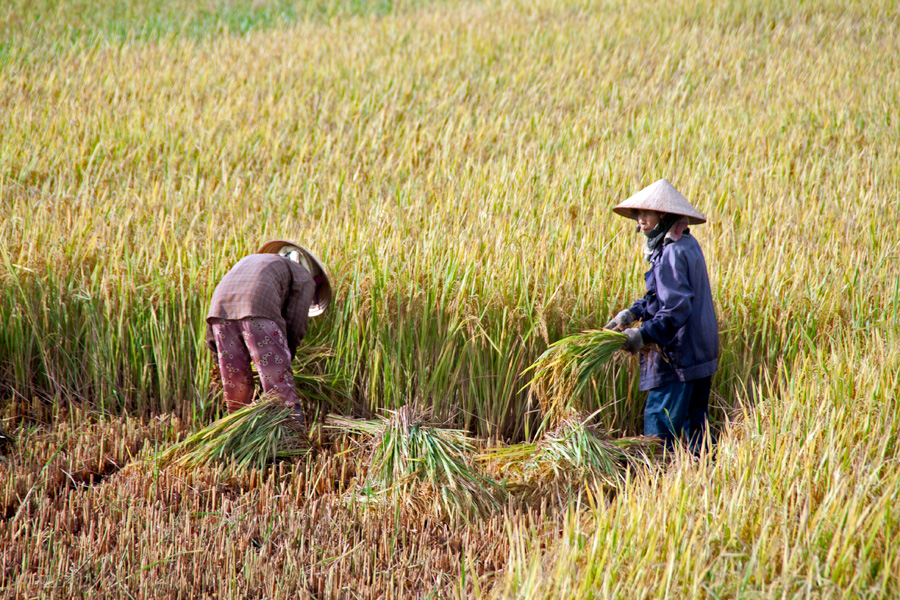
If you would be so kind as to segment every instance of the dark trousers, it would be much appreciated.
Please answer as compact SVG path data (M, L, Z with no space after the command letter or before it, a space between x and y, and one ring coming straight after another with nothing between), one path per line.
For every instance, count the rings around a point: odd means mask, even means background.
M665 443L667 448L672 449L676 439L683 439L687 441L692 452L698 456L706 438L708 425L708 402L710 394L712 376L684 382L678 382L651 389L648 394L644 415L644 435L661 438Z

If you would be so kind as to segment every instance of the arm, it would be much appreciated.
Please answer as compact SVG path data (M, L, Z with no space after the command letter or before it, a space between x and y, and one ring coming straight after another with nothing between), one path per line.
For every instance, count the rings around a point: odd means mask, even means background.
M207 324L205 339L208 348L215 354L217 353L217 348L212 328L210 324Z
M657 285L657 294L661 307L652 318L643 322L640 332L645 342L654 342L663 347L669 345L674 339L679 329L687 322L691 315L694 292L689 276L686 257L681 253L665 252L656 271Z
M307 332L309 308L312 302L315 290L315 284L312 277L306 269L295 263L290 263L292 280L289 296L285 304L284 313L288 345L292 358L294 355L297 347Z
M642 320L645 313L645 310L648 300L646 295L640 299L636 300L632 306L628 309L634 316L636 320Z

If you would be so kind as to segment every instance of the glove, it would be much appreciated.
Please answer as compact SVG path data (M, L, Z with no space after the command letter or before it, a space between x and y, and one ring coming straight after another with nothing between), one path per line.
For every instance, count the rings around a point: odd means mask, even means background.
M628 337L622 348L633 355L637 353L644 345L643 339L639 328L628 328L623 333Z
M604 326L604 329L615 330L622 331L630 326L636 319L635 315L626 309L621 311L610 321Z

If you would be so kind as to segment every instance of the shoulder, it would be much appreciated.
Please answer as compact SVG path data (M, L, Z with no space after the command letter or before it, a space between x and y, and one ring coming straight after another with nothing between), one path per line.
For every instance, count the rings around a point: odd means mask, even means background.
M667 247L677 252L685 252L695 248L699 248L699 244L694 236L692 236L689 232L685 232L680 239L667 245Z
M236 263L232 270L245 270L260 269L280 263L283 258L274 254L252 254L246 256Z
M695 239L685 234L679 240L671 242L665 245L659 255L655 264L657 273L662 276L666 273L685 273L691 271L692 267L702 255L700 251L699 245Z
M300 264L291 260L285 259L289 265L292 275L296 281L307 283L305 282L313 283L314 281L312 276L308 270Z
M687 236L682 236L679 240L667 243L663 246L660 256L660 263L664 264L676 262L681 259L690 252L690 245L687 241Z
M670 243L664 246L662 256L664 261L673 261L689 259L698 255L702 255L702 251L696 238L686 233L678 240Z

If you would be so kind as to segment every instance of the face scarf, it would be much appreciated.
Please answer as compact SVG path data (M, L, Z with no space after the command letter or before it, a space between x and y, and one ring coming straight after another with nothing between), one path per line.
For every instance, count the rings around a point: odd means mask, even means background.
M686 218L680 215L665 213L655 228L646 234L647 239L644 251L645 258L649 261L652 255L664 242L668 236L668 234L674 225L677 232L674 241L680 238L687 224Z

